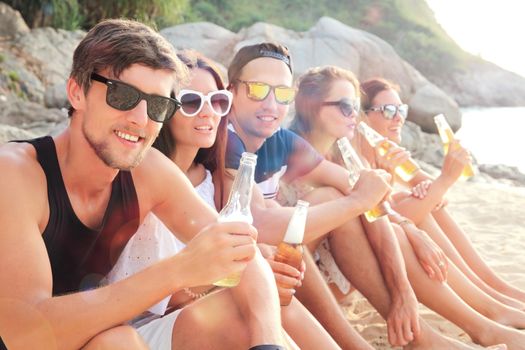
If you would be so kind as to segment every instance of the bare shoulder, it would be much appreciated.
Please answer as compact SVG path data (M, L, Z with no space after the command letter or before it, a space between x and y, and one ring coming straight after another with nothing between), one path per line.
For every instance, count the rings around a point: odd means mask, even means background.
M0 177L0 192L4 199L0 201L0 211L9 212L16 210L17 206L23 207L26 215L26 219L30 219L29 215L34 216L34 219L40 224L43 219L42 215L47 208L47 184L44 172L37 160L36 151L33 146L27 143L11 143L0 146L0 168L2 173Z
M165 195L168 195L168 189L179 181L189 182L181 170L168 158L156 149L151 148L148 152L143 160L132 172L133 179L139 200L141 212L148 211L160 202L165 200Z
M29 303L41 300L43 296L51 295L52 285L52 278L48 255L41 235L47 223L49 215L49 208L47 200L47 182L43 171L36 158L36 152L31 144L9 144L0 146L0 170L2 174L0 178L0 235L0 266L6 267L0 274L0 285L9 287L0 289L0 300L20 300Z

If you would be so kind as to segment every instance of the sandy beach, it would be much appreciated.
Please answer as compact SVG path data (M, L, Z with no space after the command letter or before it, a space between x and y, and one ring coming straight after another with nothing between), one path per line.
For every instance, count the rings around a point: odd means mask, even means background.
M493 183L464 182L455 184L447 196L451 212L468 234L475 246L490 265L508 281L525 290L525 239L525 225L523 224L525 199L525 187L515 187ZM351 304L343 306L350 321L361 334L377 349L383 350L394 349L388 343L385 324L380 316L360 294L355 293L350 299ZM432 327L441 333L466 342L470 341L469 337L458 327L421 305L420 311L424 319L428 321Z

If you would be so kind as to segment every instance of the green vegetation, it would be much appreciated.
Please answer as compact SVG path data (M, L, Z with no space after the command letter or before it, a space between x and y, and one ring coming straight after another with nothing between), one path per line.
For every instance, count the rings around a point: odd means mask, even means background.
M7 77L7 89L14 93L20 98L26 100L27 100L27 96L23 89L21 85L19 73L15 71L11 70L12 71L7 71L7 74L5 76L4 74L2 70L0 70L0 82L4 81L3 76Z
M431 10L425 0L274 0L259 1L237 0L45 0L6 0L8 4L19 10L31 27L48 25L69 29L81 28L86 30L103 18L125 17L137 19L159 28L187 22L202 21L209 21L234 31L261 21L267 22L298 31L306 31L323 16L330 16L348 25L368 31L382 38L391 44L401 56L430 78L443 79L453 70L461 70L473 58L458 47L437 23Z
M0 63L3 63L5 60L5 56L2 54L0 54Z
M18 72L14 71L9 71L8 73L8 77L12 82L16 83L20 81L20 78Z
M234 31L259 21L271 23L298 31L308 30L321 16L330 16L350 26L368 31L380 37L391 44L401 56L430 78L442 77L452 70L461 70L471 58L448 36L435 20L434 15L425 0L342 0L338 1L328 0L269 0L262 2L255 2L243 0L193 0L190 11L185 14L185 21L210 21Z
M22 16L29 26L34 27L50 26L69 30L80 29L88 29L102 19L109 18L132 18L149 24L155 27L162 27L182 22L183 18L182 14L189 10L189 0L114 0L110 1L104 0L5 0L7 4L21 12Z

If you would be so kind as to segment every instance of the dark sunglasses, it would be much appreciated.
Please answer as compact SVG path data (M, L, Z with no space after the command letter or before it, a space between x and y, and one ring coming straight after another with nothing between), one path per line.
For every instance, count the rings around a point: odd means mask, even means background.
M181 90L178 95L178 99L181 103L180 111L183 116L190 117L194 117L201 111L205 103L207 102L212 111L217 115L221 117L227 115L230 109L232 101L232 93L226 90L220 90L211 92L205 95L200 92L192 90Z
M150 119L154 121L163 123L170 119L181 105L179 101L173 98L151 94L147 94L138 89L133 86L121 81L106 78L96 73L91 73L91 79L102 83L107 86L106 99L106 103L110 106L121 111L127 111L136 107L141 100L146 100L147 104L147 114Z
M366 111L381 111L384 118L388 120L391 120L399 113L402 118L402 119L406 119L408 112L408 105L406 104L397 105L391 104L387 104L379 106L373 107L372 107Z
M345 117L349 117L353 114L357 115L359 113L360 109L360 101L361 100L357 99L353 101L349 99L345 98L342 99L338 101L328 101L322 102L323 107L324 106L338 106L341 112Z
M276 102L280 104L288 105L294 100L296 91L295 88L286 86L272 86L268 84L260 82L253 82L241 80L236 80L239 82L246 85L247 89L247 96L251 99L257 101L261 101L265 100L271 91L273 90Z

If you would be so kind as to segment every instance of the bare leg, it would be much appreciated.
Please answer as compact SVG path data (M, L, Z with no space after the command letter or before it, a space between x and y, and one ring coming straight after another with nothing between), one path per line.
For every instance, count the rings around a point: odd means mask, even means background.
M471 241L463 230L459 226L445 208L432 213L435 219L459 252L465 261L478 276L489 285L500 292L508 296L516 299L525 302L525 292L511 285L496 274L485 262L479 254L474 248Z
M199 350L229 349L236 350L234 349L244 350L250 348L250 334L243 318L232 296L231 290L221 290L196 301L184 308L175 323L172 335L172 349Z
M284 345L284 341L281 324L281 313L279 298L274 275L269 265L259 252L245 270L238 286L231 290L234 299L244 319L247 323L250 335L250 346L262 344L279 344Z
M344 275L350 280L353 286L362 293L380 314L386 319L389 312L391 300L380 271L380 268L360 222L359 218L350 221L331 235L330 240L331 249L335 259ZM404 348L414 350L427 350L456 349L454 350L475 349L473 347L448 338L441 335L432 330L424 320L420 319L420 327L421 329L419 337Z
M441 283L435 280L429 279L419 263L407 239L398 226L395 226L395 230L402 249L405 260L410 281L420 301L467 332L474 342L486 346L503 343L507 344L508 348L514 350L525 350L525 334L497 323L480 314L463 301L446 283Z
M454 291L461 298L474 309L488 318L501 324L521 329L525 328L525 312L511 307L496 300L481 290L462 274L462 272L451 262L449 269L447 283Z
M465 261L456 248L442 230L432 215L428 215L418 226L427 232L432 239L441 247L447 256L463 273L467 277L478 287L495 299L507 305L521 310L525 309L525 304L522 302L503 294L490 286L477 275ZM467 244L473 249L471 243L467 238ZM480 260L484 263L478 255Z
M366 342L349 323L336 300L321 275L310 253L305 249L304 259L306 263L306 272L302 287L297 290L296 296L325 328L340 346L344 349L364 349L373 350L373 347Z
M81 350L148 350L147 346L135 329L130 326L120 326L101 332L91 339Z
M334 341L323 327L316 319L296 298L292 298L292 302L289 306L283 307L282 315L283 319L283 325L288 334L295 340L300 348L305 350L310 349L315 350L320 349L324 349L328 350L333 349L341 349L338 344ZM353 347L343 347L346 349L358 349Z

